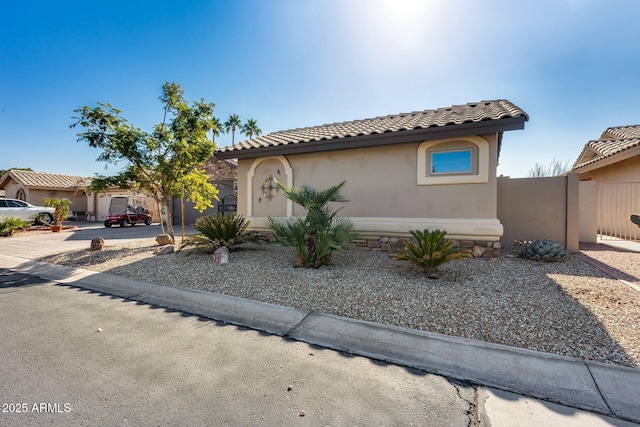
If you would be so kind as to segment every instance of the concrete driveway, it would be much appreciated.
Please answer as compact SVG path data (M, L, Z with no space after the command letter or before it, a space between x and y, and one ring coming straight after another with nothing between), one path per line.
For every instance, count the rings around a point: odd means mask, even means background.
M115 245L133 242L137 240L154 238L162 232L159 224L130 226L124 228L118 227L105 228L102 223L90 222L66 222L65 225L70 225L74 228L55 233L47 231L43 232L25 232L10 238L3 238L0 242L2 246L2 253L11 254L30 259L35 259L52 254L83 249L89 249L92 238L101 237L105 240L105 245ZM181 243L181 225L176 225L174 229L177 243ZM185 235L198 233L197 231L188 225L185 229Z

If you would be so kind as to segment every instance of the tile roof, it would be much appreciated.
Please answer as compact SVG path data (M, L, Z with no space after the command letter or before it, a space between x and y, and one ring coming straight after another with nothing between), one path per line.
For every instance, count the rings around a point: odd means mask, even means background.
M576 170L595 163L615 155L640 146L640 125L610 127L603 132L600 139L587 142L578 158L571 169Z
M506 99L471 103L443 108L391 115L367 119L328 124L318 126L279 131L244 141L228 147L219 148L216 152L216 156L232 157L233 152L294 144L300 144L333 140L356 140L378 135L391 133L408 134L420 130L424 130L484 122L498 121L506 119L516 119L520 122L528 121L528 115L518 107Z
M621 139L636 138L640 138L640 125L634 125L630 126L611 127L604 131L600 139Z
M4 181L9 176L19 183L25 186L35 188L58 189L76 189L79 187L83 187L89 184L92 178L71 175L55 174L14 169L9 171L8 171L3 180Z

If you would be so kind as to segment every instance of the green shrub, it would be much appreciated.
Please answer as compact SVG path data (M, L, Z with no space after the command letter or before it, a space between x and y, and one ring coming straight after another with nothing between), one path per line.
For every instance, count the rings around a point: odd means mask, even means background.
M11 236L17 231L21 229L26 228L30 226L29 222L16 217L8 216L0 216L0 236Z
M195 220L194 228L201 233L195 236L191 236L184 242L183 246L191 245L202 246L209 250L214 250L225 245L230 250L234 249L239 245L248 242L265 242L265 238L256 233L245 231L250 223L243 215L229 214L223 215L213 215L201 217Z
M339 210L332 210L327 206L331 202L344 202L349 201L340 194L346 182L341 183L325 190L319 190L305 185L301 189L287 188L279 184L286 197L302 207L306 213L306 217L288 218L268 218L268 223L273 233L273 237L279 244L295 247L297 258L296 267L315 268L330 264L333 252L337 250L350 248L359 236L350 219L338 216Z
M538 261L564 261L568 255L566 248L561 244L548 240L541 240L537 239L526 244L524 248L520 253L521 257Z
M405 249L401 250L396 250L395 255L391 257L396 260L403 260L422 268L427 276L431 278L436 278L436 269L445 263L452 260L471 257L471 251L468 249L453 247L453 241L446 239L446 232L439 230L430 231L426 229L423 231L415 230L411 230L410 233L415 239L417 243L410 241L405 242Z

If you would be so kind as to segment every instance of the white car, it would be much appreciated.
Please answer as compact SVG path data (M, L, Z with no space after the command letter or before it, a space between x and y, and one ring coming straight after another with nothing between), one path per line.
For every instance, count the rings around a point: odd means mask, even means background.
M22 200L6 198L0 198L0 217L4 216L11 217L16 217L26 221L35 221L36 216L39 216L44 223L51 223L53 219L54 208L41 206L35 206Z

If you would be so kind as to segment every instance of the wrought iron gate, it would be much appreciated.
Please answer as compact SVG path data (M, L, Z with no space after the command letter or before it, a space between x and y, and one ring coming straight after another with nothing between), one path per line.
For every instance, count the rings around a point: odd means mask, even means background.
M597 211L598 233L601 239L611 239L640 240L640 227L631 222L630 217L633 214L640 214L640 183L636 182L630 182L626 183L599 183L597 196L598 204Z

